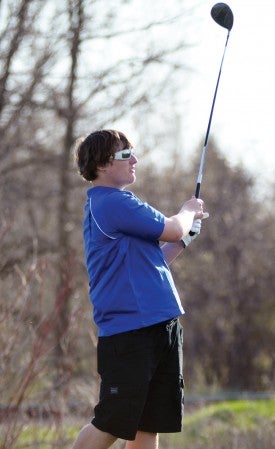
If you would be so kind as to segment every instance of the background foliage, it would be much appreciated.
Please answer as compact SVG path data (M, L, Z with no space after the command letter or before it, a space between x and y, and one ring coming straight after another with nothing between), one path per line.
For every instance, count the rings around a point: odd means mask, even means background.
M184 160L179 151L179 119L174 108L174 101L187 66L188 42L182 31L192 16L188 3L174 2L165 10L152 5L153 16L141 14L130 21L124 20L132 2L124 0L65 0L57 3L51 0L1 0L0 5L0 162L0 197L1 211L0 251L0 298L1 384L1 416L5 424L3 448L13 448L23 425L30 418L52 418L57 425L67 415L76 414L87 418L97 396L98 383L95 358L96 330L92 322L82 244L82 215L87 185L78 177L73 159L73 146L79 136L101 127L134 129L138 147L138 181L134 187L135 193L168 215L176 212L184 201L193 193L200 149L192 162ZM173 265L172 270L186 310L183 320L185 332L185 377L188 393L223 390L242 390L265 391L274 390L275 375L274 252L274 197L266 200L256 194L254 182L243 170L233 168L219 154L218 144L211 142L208 153L202 194L211 218L204 222L202 234ZM173 28L172 37L168 42L164 34Z

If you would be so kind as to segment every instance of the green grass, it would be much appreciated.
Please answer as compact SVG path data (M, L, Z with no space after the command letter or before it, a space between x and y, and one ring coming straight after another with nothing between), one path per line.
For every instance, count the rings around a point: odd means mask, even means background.
M185 426L188 427L209 424L209 422L218 422L237 427L244 430L251 428L258 424L259 420L264 419L275 419L275 399L270 400L249 400L227 401L209 405L185 417Z
M160 449L229 449L270 449L275 448L275 399L272 400L243 400L229 401L208 405L193 411L187 411L184 418L184 429L182 433L176 434L160 435ZM42 420L39 424L31 423L22 427L19 437L14 449L22 449L26 448L33 449L67 449L71 447L72 443L80 429L80 425L62 423L57 426L46 425ZM119 440L114 447L119 449L124 446Z
M22 449L26 448L35 449L63 449L71 447L72 443L76 437L79 431L79 427L73 425L65 426L66 425L58 426L44 425L43 423L36 425L32 422L31 424L23 426L16 444L13 447L16 449Z
M227 401L209 405L192 412L186 413L184 420L184 429L182 434L177 434L170 436L163 436L161 439L161 447L167 447L175 449L180 449L184 448L193 449L207 448L216 449L250 448L269 449L275 448L275 399L273 400L245 400Z

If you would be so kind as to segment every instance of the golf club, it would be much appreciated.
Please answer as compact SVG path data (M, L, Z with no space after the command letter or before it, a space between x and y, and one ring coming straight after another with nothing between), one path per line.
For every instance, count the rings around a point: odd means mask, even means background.
M200 163L195 194L195 197L198 198L200 193L204 164L207 147L210 130L215 103L221 74L223 63L224 58L230 33L233 26L234 17L232 11L228 5L224 3L217 3L212 7L211 11L211 15L215 22L228 30L225 46L221 62L217 81L215 90L208 124Z
M225 44L216 85L213 98L210 115L207 128L204 144L201 157L195 193L195 197L199 198L201 184L202 180L205 157L207 149L208 141L211 125L214 108L218 89L224 58L231 30L233 26L234 18L232 11L228 5L224 3L217 3L212 7L211 11L211 15L215 22L219 25L227 29L228 31ZM194 232L190 231L189 234L194 236Z

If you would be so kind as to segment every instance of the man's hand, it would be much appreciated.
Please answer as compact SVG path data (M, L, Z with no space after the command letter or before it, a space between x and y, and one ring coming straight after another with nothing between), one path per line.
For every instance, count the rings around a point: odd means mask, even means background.
M182 238L181 241L185 249L192 241L193 240L200 234L202 221L201 219L195 219L193 222L193 224L190 231L192 231L192 235L189 234ZM205 219L209 217L209 213L208 212L204 212L202 218L203 219Z

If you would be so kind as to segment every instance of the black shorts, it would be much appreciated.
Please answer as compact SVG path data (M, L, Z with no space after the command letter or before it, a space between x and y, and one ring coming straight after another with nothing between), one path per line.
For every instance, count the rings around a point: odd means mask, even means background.
M182 340L183 334L182 327L178 319L174 319L141 329L122 333L107 337L100 337L98 344L98 371L101 377L100 395L99 402L95 408L92 422L94 426L119 438L133 441L138 430L155 433L180 432L182 428L183 398L182 349Z

